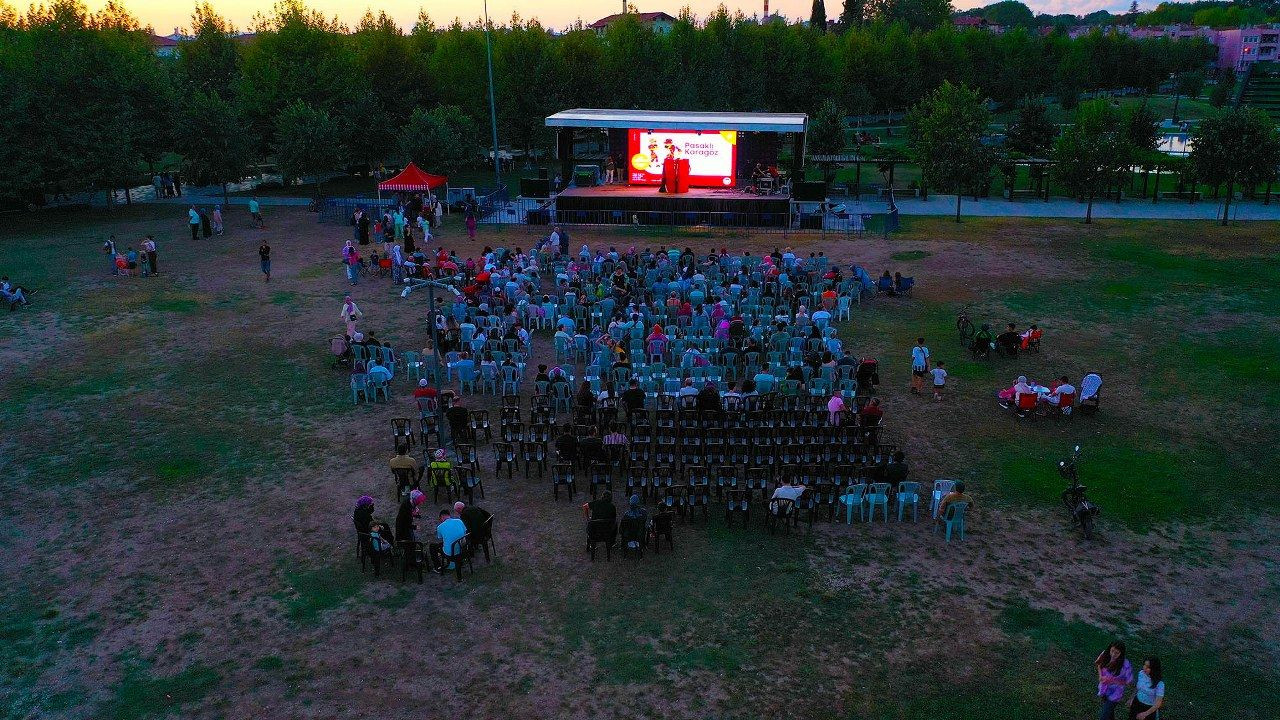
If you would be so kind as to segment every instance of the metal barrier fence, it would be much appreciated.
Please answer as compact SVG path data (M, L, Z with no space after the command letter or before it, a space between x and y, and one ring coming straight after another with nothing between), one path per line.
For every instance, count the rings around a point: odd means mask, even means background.
M548 232L550 225L586 227L610 227L640 235L686 235L695 233L752 234L828 234L854 236L886 227L883 213L850 213L812 203L791 202L786 212L639 211L621 210L557 210L554 200L518 199L496 204L480 221L483 225L509 228L522 227L539 234Z
M348 224L357 207L363 208L366 212L375 217L381 214L382 208L392 209L396 203L395 197L383 197L380 203L377 198L356 196L357 197L336 198L332 197L324 198L319 210L318 222L325 223Z

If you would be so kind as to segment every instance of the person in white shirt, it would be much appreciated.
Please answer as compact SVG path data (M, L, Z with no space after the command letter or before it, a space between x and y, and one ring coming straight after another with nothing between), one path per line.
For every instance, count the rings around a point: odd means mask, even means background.
M948 374L944 367L945 363L939 360L932 371L934 397L935 401L942 401L942 392L945 386L945 382Z
M789 500L794 504L807 488L799 483L793 478L789 478L785 484L778 487L772 496L770 504L770 512L776 515L779 511L780 505L777 501L781 499Z
M200 216L194 205L189 208L188 218L193 240L199 240L199 236L201 221Z
M682 386L677 392L677 396L681 398L695 396L698 394L698 390L693 385L693 380L690 378L686 378Z
M1055 406L1061 406L1063 396L1071 396L1073 400L1076 393L1076 389L1074 385L1070 384L1068 376L1059 377L1060 384L1044 400L1049 404Z
M925 339L922 337L918 337L916 346L912 347L912 370L911 393L919 395L923 389L924 379L925 375L929 368L930 351L925 345Z

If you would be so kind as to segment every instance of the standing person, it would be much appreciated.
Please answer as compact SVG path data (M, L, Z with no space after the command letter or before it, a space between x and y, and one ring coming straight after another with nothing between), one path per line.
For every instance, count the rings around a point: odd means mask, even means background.
M211 219L207 209L201 209L199 213L201 225L202 236L206 239L212 237Z
M360 245L368 245L370 242L370 219L367 213L362 210L357 221L357 236Z
M916 345L912 349L912 369L911 392L917 395L921 394L924 384L924 378L929 368L930 351L925 345L925 337L918 337Z
M182 182L180 174L181 173L175 172L172 177L174 195L177 197L182 197Z
M434 225L434 230L438 235L443 219L443 203L438 199L433 199L432 207L433 205Z
M1159 710L1164 705L1165 689L1161 662L1157 656L1147 656L1137 677L1135 697L1129 703L1129 720L1159 720Z
M942 401L942 394L948 374L944 367L945 363L939 360L931 372L933 381L933 389L935 401Z
M465 223L469 240L474 241L475 239L476 227L477 223L474 211L470 207L467 209Z
M360 258L358 253L352 241L348 240L342 251L343 262L346 267L348 279L351 285L356 285L358 277Z
M269 282L271 278L271 261L270 257L271 249L268 243L264 240L259 249L261 271L265 277L265 282Z
M1126 687L1133 682L1133 673L1131 665L1126 657L1125 644L1119 640L1110 644L1095 660L1098 677L1098 695L1101 699L1098 720L1114 720L1114 713L1125 693Z
M260 204L257 197L253 195L248 204L249 210L255 227L260 228L264 228L264 222L260 210Z
M155 196L158 199L163 198L163 182L161 176L158 174L154 174L152 180Z
M191 233L191 239L196 242L199 238L201 222L200 214L199 213L194 205L189 208L188 217L189 225Z
M213 230L216 235L221 236L224 230L224 225L221 210L221 205L215 205L211 215Z
M610 155L606 158L605 165L605 184L614 184L615 167L614 156Z
M148 261L150 268L151 274L159 274L158 267L158 259L157 248L153 235L147 235L143 245L143 249Z
M116 260L117 250L114 235L110 235L108 239L103 244L102 248L104 253L108 258L112 275L118 275L118 270Z

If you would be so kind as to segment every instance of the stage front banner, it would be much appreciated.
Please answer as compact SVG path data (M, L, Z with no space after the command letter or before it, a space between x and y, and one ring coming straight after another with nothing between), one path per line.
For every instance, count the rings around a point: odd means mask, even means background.
M653 130L629 129L628 134L628 183L635 185L660 185L662 178L663 161L668 157L689 160L689 185L696 187L732 187L735 183L737 156L737 131L719 131Z

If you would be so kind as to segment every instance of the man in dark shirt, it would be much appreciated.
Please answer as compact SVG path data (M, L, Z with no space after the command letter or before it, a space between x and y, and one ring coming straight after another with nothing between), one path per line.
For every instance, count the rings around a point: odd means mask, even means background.
M271 250L270 246L264 240L259 249L261 270L265 277L265 281L269 282L271 278L271 260L270 256Z
M493 516L490 512L474 505L467 505L459 500L454 506L456 512L467 528L467 532L471 534L473 543L477 545L488 538L481 536L486 532L485 523Z
M449 409L445 413L446 419L450 427L451 435L455 441L470 438L470 416L461 399L455 396Z
M556 450L560 461L572 463L577 460L578 452L578 444L577 439L573 434L571 429L567 428L556 440Z
M997 350L1003 354L1010 357L1016 357L1021 340L1020 336L1016 331L1013 323L1009 323L1005 332L1000 333L996 338L996 342Z
M905 454L901 451L896 451L884 470L884 480L892 484L893 488L897 490L900 483L906 480L909 474L909 468L905 461Z
M617 511L611 497L611 493L606 492L598 498L588 503L588 520L616 520L617 516Z
M584 464L596 461L603 461L607 459L602 440L599 436L599 432L596 427L592 427L589 436L585 438L578 443L578 452L581 457Z
M721 400L719 392L714 382L707 382L698 393L696 399L696 407L699 411L717 413L721 410Z
M629 384L628 389L623 392L621 396L621 400L628 414L642 410L644 406L645 394L640 388L637 380L632 379Z

